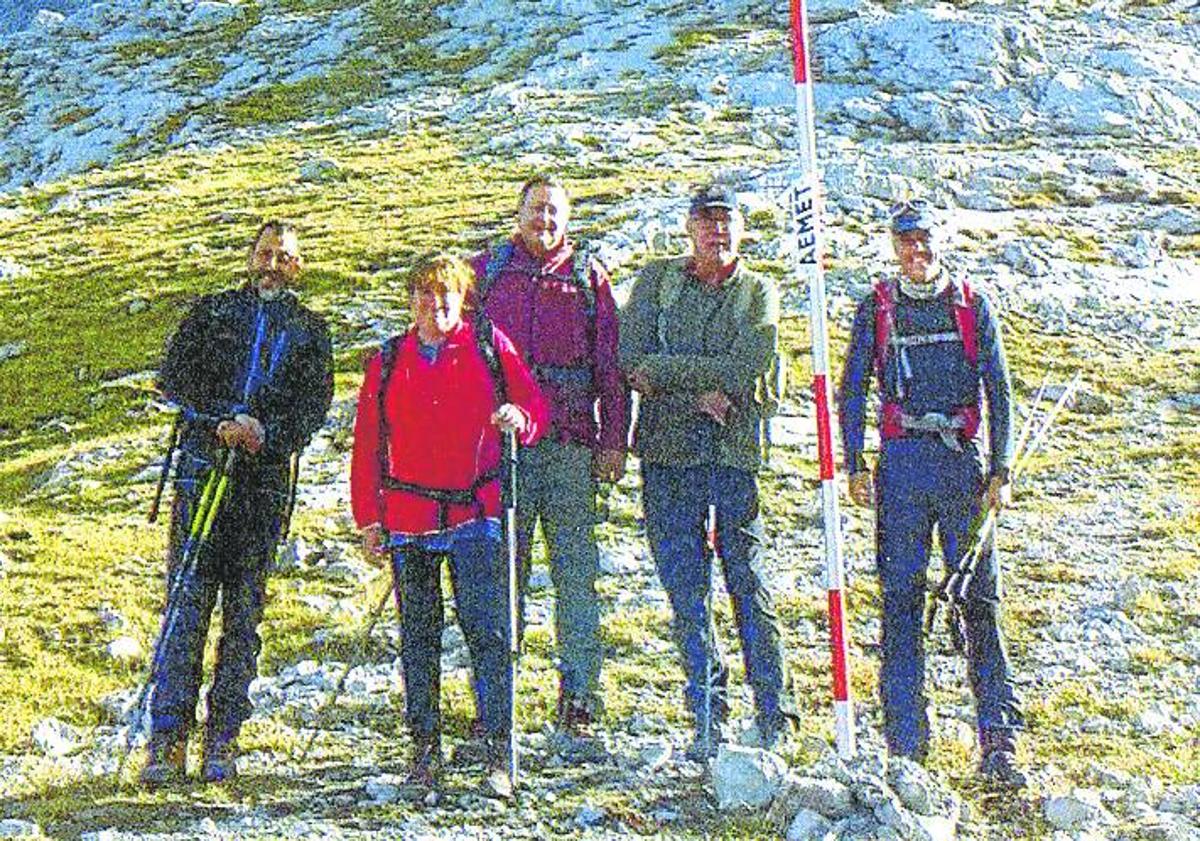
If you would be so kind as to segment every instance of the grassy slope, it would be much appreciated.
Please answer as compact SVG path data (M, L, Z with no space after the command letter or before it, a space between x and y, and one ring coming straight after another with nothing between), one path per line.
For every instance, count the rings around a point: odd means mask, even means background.
M99 658L97 607L108 603L129 619L134 635L149 642L157 626L163 533L140 520L151 487L121 482L147 463L164 432L163 420L137 391L97 388L106 378L154 367L162 342L194 295L223 287L239 272L247 237L260 216L284 216L300 222L309 261L307 297L332 316L339 345L339 391L345 397L355 386L356 360L347 347L362 339L360 327L336 316L339 306L392 289L395 268L432 247L467 247L504 228L523 169L472 165L448 135L431 132L400 137L355 140L313 133L215 153L167 155L20 195L28 215L0 223L7 254L34 269L33 277L0 289L0 318L8 338L28 341L28 353L0 365L0 423L9 433L0 443L0 549L11 559L0 593L0 696L5 699L0 751L26 751L31 725L50 714L84 726L102 720L97 698L137 680L134 669L115 670ZM1095 389L1115 401L1118 416L1074 419L1040 467L1081 469L1085 447L1092 476L1114 482L1133 471L1152 470L1190 503L1179 517L1152 511L1130 559L1158 580L1183 582L1200 572L1194 549L1200 481L1200 446L1189 424L1180 421L1163 440L1124 445L1120 420L1131 384L1145 388L1149 401L1194 389L1200 351L1170 354L1113 345L1092 336L1041 336L1034 323L1014 317L1009 325L1014 369L1023 383L1035 382L1047 358L1084 371ZM1141 739L1055 737L1061 723L1089 700L1086 686L1067 685L1031 702L1031 716L1042 737L1025 746L1035 764L1055 763L1069 779L1080 779L1095 757L1132 770L1150 769L1170 780L1200 780L1199 733L1184 734L1169 757ZM621 721L636 708L681 722L665 609L647 608L610 618L604 631L613 656L605 676L611 721ZM369 600L354 589L296 575L273 579L262 665L269 673L313 652L310 636L330 619L299 601L306 593ZM801 618L822 625L823 597L814 584L782 595L781 609L810 737L829 740L825 654L820 643L803 642L793 629ZM77 493L29 496L34 478L64 458L117 439L135 441L133 453L104 467ZM1038 626L1069 608L1041 591L1029 602L1035 572L1021 569L1018 534L1004 536L1015 562L1008 621L1017 660ZM803 478L766 477L773 533L789 530L812 497L810 454L784 451L778 466ZM544 723L553 705L548 636L531 637L523 696L527 725ZM681 173L626 170L574 181L582 205L646 188ZM992 820L1008 820L1013 803L985 797L970 784L968 757L960 746L943 737L933 758ZM66 820L81 793L100 798L111 790L56 789L51 778L27 793L27 812L42 821ZM878 610L877 591L869 576L859 576L851 585L852 639L864 640L864 621ZM345 178L320 186L297 183L298 163L318 153L340 161ZM1163 649L1142 655L1150 665L1170 657L1170 621L1161 605L1148 603L1139 621L1163 641ZM296 530L311 538L345 533L332 512L302 512ZM450 726L461 730L468 715L465 683L452 680L446 688ZM792 319L785 332L798 357L793 383L806 384L806 326ZM46 209L70 190L101 200L101 206L48 214ZM856 695L874 708L874 663L861 662L855 673ZM848 552L862 558L869 549L869 525L860 514L852 520ZM261 727L247 735L251 746L289 746L287 728ZM1067 515L1090 501L1086 483L1070 498L1053 500L1054 513ZM649 711L633 691L648 684L660 688ZM758 830L735 821L714 830L735 836ZM1024 502L1037 529L1037 508L1044 497L1031 495ZM130 316L125 307L137 297L149 301L147 310ZM934 700L954 697L960 687L935 687ZM1192 602L1182 620L1199 622L1200 606ZM614 502L627 525L631 514L619 493ZM577 800L566 798L555 808L568 816ZM71 433L43 422L66 417ZM1032 833L1039 819L1025 816L1019 824ZM1121 714L1133 714L1145 699L1134 698ZM609 532L610 539L629 539L625 529ZM355 628L347 619L342 646Z

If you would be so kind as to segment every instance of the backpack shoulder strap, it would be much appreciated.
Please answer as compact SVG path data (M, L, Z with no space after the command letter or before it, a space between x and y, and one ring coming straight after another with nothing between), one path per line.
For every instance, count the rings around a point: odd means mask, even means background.
M593 249L580 247L576 250L571 278L572 283L581 291L585 298L588 316L589 320L594 320L595 316L597 294L593 277L592 267L594 262L598 264L601 263Z
M979 347L978 342L977 328L976 297L968 282L964 279L956 284L957 288L953 296L952 310L957 330L963 345L965 355L969 363L973 366L977 364Z
M513 244L509 239L489 248L483 276L478 282L476 291L480 309L482 309L492 288L510 261L514 250Z
M685 279L682 270L675 270L674 260L656 260L647 264L642 271L643 278L651 280L657 285L656 292L657 311L656 318L656 335L660 352L665 350L667 346L666 336L668 320L666 314L679 299Z
M377 411L379 428L377 453L381 478L389 476L390 464L388 445L390 434L390 426L387 421L385 410L385 399L388 387L395 368L400 344L404 335L396 335L388 338L382 345L380 350L381 362L381 373L377 399Z
M495 346L493 332L494 326L490 319L483 315L481 310L477 315L473 325L476 337L477 345L487 367L492 380L495 402L498 407L508 402L508 389L498 350Z
M894 322L896 299L894 286L889 280L885 279L877 282L874 287L874 294L876 306L874 324L874 350L873 355L876 372L881 384L883 375L887 345L891 338L892 326Z

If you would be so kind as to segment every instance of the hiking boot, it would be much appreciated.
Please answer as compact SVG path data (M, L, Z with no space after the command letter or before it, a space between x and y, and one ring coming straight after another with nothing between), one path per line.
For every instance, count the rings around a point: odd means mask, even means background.
M719 747L722 742L722 729L720 723L714 721L707 734L702 723L698 722L693 739L685 751L685 758L691 761L705 763L717 755Z
M227 733L214 736L209 736L206 740L204 748L201 776L205 783L220 783L234 779L237 775L236 759L238 754L236 742L237 738L236 734Z
M590 703L587 699L565 693L560 692L557 714L557 728L563 735L573 738L585 738L591 735L592 727L594 723L594 703Z
M773 716L756 715L754 724L743 733L739 740L743 746L762 749L769 751L777 751L782 748L792 727L792 723L787 716L781 714Z
M482 720L477 717L472 720L470 725L467 738L454 747L452 754L452 762L457 765L468 765L485 764L488 759L488 753L486 733Z
M415 735L411 763L402 785L408 795L422 797L429 792L437 789L440 782L441 766L442 761L440 739L437 735Z
M1027 777L1016 765L1014 730L1008 729L993 729L983 728L979 733L981 756L978 773L982 780L993 785L1017 789L1025 787L1027 783Z
M185 781L186 777L186 737L176 733L159 733L152 735L147 747L147 762L139 776L139 782L148 789Z
M500 734L487 737L488 757L484 790L487 795L496 799L507 801L513 800L515 796L515 787L514 782L510 774L508 738L507 734Z

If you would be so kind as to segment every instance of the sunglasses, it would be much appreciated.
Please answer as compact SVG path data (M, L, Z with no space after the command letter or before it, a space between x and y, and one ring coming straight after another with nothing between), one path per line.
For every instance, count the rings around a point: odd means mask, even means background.
M889 210L889 215L894 218L914 213L921 213L931 208L932 204L928 200L920 198L913 198L904 200L894 203Z

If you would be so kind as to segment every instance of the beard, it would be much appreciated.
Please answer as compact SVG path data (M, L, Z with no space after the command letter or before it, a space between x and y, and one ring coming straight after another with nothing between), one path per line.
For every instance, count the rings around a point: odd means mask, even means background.
M908 297L919 300L926 300L934 298L943 292L949 284L949 276L938 261L930 265L924 280L920 281L914 280L901 272L899 280L899 286L902 293Z

